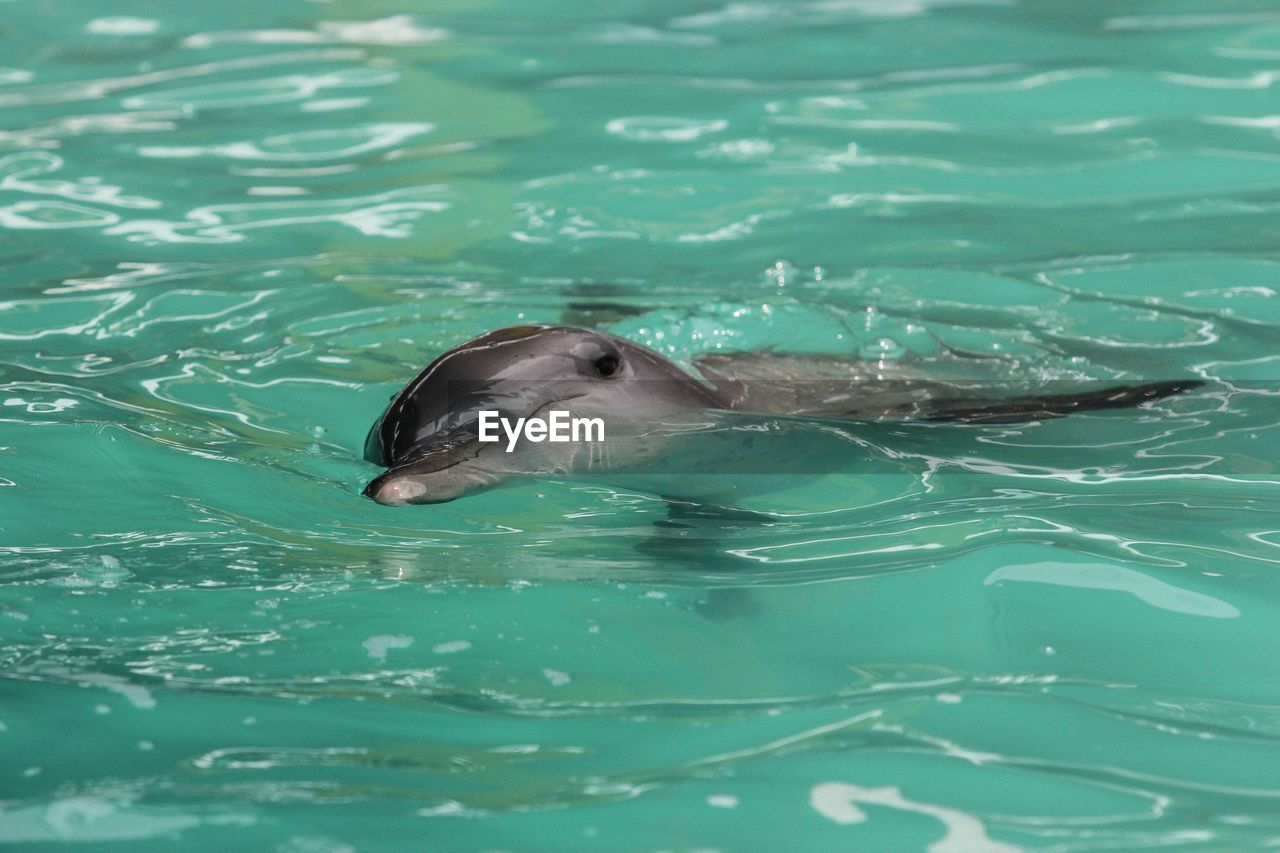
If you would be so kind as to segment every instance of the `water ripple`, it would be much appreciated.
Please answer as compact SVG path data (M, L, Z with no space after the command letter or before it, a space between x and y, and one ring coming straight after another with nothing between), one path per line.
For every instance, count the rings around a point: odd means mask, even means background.
M1241 4L1184 3L1164 11L962 0L743 2L666 9L631 1L606 7L569 4L346 9L314 4L69 11L51 24L20 3L0 3L7 50L0 77L0 658L0 738L12 738L0 840L167 841L296 850L373 846L407 818L467 846L727 847L1030 848L1249 847L1275 839L1280 705L1269 663L1280 606L1277 307L1276 15ZM1139 410L975 427L768 422L715 473L739 494L733 507L672 509L658 494L604 478L534 481L455 503L393 511L362 499L364 433L389 396L435 355L485 329L531 322L605 327L686 363L714 351L769 350L1027 383L1204 379L1202 388Z

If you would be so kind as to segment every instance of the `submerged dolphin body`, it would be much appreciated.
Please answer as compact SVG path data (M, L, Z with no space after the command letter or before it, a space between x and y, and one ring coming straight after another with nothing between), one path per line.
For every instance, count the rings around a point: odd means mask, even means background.
M381 503L393 505L445 502L522 475L598 472L622 475L644 471L661 461L672 438L709 430L724 412L859 421L925 420L964 423L1007 423L1058 417L1077 411L1131 407L1197 386L1195 381L1089 388L1061 394L1023 393L1005 384L995 393L991 382L951 381L916 376L888 365L764 353L715 354L694 361L697 377L647 348L603 332L566 326L519 326L492 331L452 349L433 361L394 397L367 437L364 458L389 469L369 483L363 493ZM599 445L521 442L514 452L506 451L506 442L481 442L480 412L492 410L509 419L546 416L553 409L578 417L600 417L605 424L605 441Z

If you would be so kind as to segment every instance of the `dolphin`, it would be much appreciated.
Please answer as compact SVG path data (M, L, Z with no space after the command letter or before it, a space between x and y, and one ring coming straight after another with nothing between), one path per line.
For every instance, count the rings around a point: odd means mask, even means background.
M909 366L759 352L717 353L694 360L692 373L644 346L598 330L559 325L524 325L494 330L459 345L435 359L393 397L366 437L364 458L388 469L368 483L363 494L386 505L441 503L480 491L518 477L596 472L623 475L660 465L672 440L682 435L714 432L726 414L845 421L930 421L969 424L1024 422L1065 416L1073 412L1131 407L1173 395L1202 384L1194 380L1074 388L1065 393L1045 394L1041 386L914 374ZM481 412L494 412L512 422L559 410L573 417L598 417L604 424L604 442L522 442L512 450L506 441L483 441Z

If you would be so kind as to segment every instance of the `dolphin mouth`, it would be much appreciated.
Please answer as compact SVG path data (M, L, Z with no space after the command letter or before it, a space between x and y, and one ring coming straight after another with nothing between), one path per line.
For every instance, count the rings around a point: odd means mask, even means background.
M500 477L482 472L470 466L456 471L459 465L476 459L486 445L478 439L478 417L454 426L448 433L434 436L423 444L422 449L413 449L402 456L410 461L398 461L366 485L362 494L382 504L391 506L444 503L466 494L492 487ZM552 407L585 396L579 392L537 402L522 419L538 416ZM385 465L381 450L372 457L367 445L365 458ZM494 410L504 417L510 417L510 410L505 410L495 401ZM368 444L372 445L374 434L380 427L380 420L371 432Z
M365 487L362 494L380 504L387 506L405 506L415 504L441 503L453 500L453 496L431 496L426 486L416 479L408 476L403 476L400 471L393 469L371 480Z
M361 494L383 505L395 506L449 502L466 490L462 481L466 479L454 475L456 467L479 456L481 445L477 440L427 451L410 461L393 466L367 483Z

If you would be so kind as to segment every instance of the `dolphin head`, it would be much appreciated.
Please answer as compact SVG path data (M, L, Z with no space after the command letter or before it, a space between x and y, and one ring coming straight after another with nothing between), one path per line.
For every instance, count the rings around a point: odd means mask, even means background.
M722 405L715 392L651 350L606 333L576 327L527 325L494 330L453 348L433 361L398 393L371 430L366 441L364 458L389 469L368 484L363 493L381 503L393 505L443 502L486 488L515 475L563 468L548 457L549 448L540 444L537 451L506 453L504 443L480 442L480 412L493 411L511 422L553 409L604 416L607 437L611 418L637 418L661 408L713 408Z

